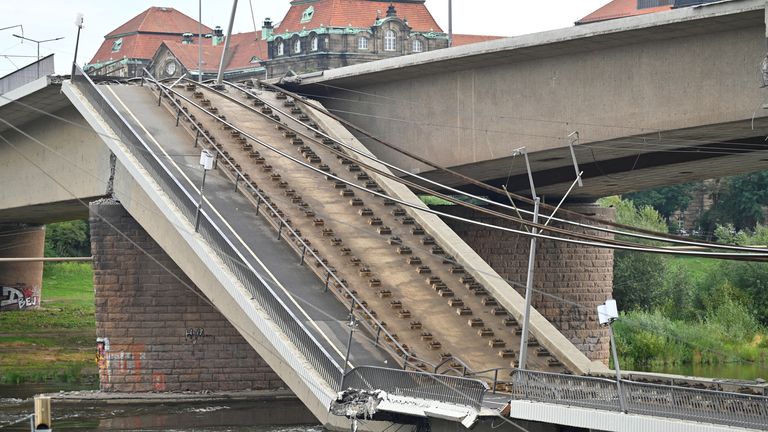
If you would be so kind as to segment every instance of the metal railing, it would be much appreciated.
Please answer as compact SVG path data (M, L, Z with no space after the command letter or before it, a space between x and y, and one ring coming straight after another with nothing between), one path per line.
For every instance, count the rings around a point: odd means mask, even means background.
M217 256L250 293L253 299L275 322L292 343L304 356L323 379L334 388L340 383L342 369L270 287L247 261L223 232L213 221L206 210L201 210L199 233L211 245ZM155 153L141 138L83 71L78 66L72 82L98 112L124 145L128 147L133 155L151 175L185 218L190 222L194 221L197 205L196 200L171 172Z
M656 384L639 383L622 379L620 390L623 396L627 413L687 420L748 428L768 429L768 397ZM517 370L513 373L511 398L621 412L618 386L615 380L540 372Z
M8 74L0 78L0 94L6 93L12 90L34 81L44 76L50 75L55 73L54 66L54 55L51 54Z
M479 410L481 408L484 396L488 388L486 384L480 380L451 376L370 366L360 366L349 371L344 377L342 389L375 390L382 390L393 395L443 402L472 407Z
M301 257L299 262L304 263L306 255L312 257L322 271L316 274L325 281L326 290L332 281L343 293L343 297L350 299L350 312L361 317L357 321L375 337L374 343L394 357L402 360L404 369L411 367L415 368L418 363L423 363L436 369L437 367L422 359L413 356L408 351L384 326L336 273L295 230L287 219L281 216L279 210L262 192L250 182L244 180L243 187L251 193L257 200L257 214L260 206L265 206L274 217L278 223L268 218L266 220L271 223L277 231L280 238L296 240L296 244L290 242L286 243ZM220 117L208 111L185 96L156 80L151 80L161 91L175 108L178 116L183 116L207 145L208 149L215 152L218 156L218 160L228 165L228 170L234 174L236 184L242 179L247 179L246 174L226 157L222 149L218 148L176 100L173 96L182 99L199 110L208 114L213 120L228 126L261 145L269 147L266 143L261 142ZM184 78L183 81L198 85L198 83ZM256 113L271 120L266 114ZM387 343L380 343L383 338Z

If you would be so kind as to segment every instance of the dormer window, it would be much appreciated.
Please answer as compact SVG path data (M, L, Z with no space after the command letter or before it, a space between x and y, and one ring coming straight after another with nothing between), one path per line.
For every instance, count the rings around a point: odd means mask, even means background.
M294 43L294 53L301 53L302 46L301 41L300 39L296 39L296 40Z
M122 38L119 38L113 42L111 50L113 52L119 52L122 46L123 40Z
M251 56L250 62L251 64L258 63L260 60L258 56L253 56L252 58Z
M285 50L284 43L283 41L279 41L277 45L277 56L281 56L285 54Z
M367 50L368 48L368 38L363 36L358 39L358 49L361 50Z
M414 39L412 42L412 52L417 53L419 53L423 51L423 45L421 41L417 39Z
M311 39L311 51L313 52L318 51L319 47L319 42L317 37L315 36L314 35Z
M301 23L307 23L312 20L312 18L314 14L314 8L313 6L309 6L308 8L304 10L303 15L302 13Z
M384 43L384 51L396 51L397 47L397 42L396 33L392 30L388 30L385 32Z

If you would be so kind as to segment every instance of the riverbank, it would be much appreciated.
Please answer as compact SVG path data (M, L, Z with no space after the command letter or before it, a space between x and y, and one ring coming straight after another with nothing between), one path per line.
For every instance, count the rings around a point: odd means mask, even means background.
M0 372L0 384L40 383L53 382L68 384L75 384L84 389L98 387L98 371L95 361L95 313L92 270L90 263L58 263L45 265L41 309L30 311L9 311L0 314Z

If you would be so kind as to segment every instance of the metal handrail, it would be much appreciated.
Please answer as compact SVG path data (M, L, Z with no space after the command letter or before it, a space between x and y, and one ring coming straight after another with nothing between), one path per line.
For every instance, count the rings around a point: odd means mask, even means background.
M604 378L588 377L522 370L517 370L513 372L512 398L611 411L622 411L619 390L625 402L624 410L628 413L687 420L749 428L768 429L768 397L727 392L656 384L642 383L622 379L620 387L616 385L616 381Z
M369 326L366 319L362 319L363 325L376 335L376 345L381 347L397 358L403 358L403 365L406 369L412 359L432 366L428 361L415 357L406 350L370 311L352 292L336 274L331 268L326 265L323 261L293 228L289 222L277 213L277 208L273 206L259 190L246 180L245 185L259 200L259 204L264 203L280 222L279 230L286 229L302 246L302 257L308 252L325 271L326 280L333 279L352 301L350 310L360 311L377 325ZM237 172L237 178L246 178L244 173L233 164L228 158L224 157L223 152L203 133L201 129L168 93L172 93L209 115L217 121L227 125L238 131L242 132L238 128L208 111L188 98L156 80L152 81L167 94L176 108L182 113L216 152L229 166L231 171ZM390 349L387 345L378 343L382 332L399 351ZM261 144L259 140L253 140Z
M372 391L381 390L393 395L443 402L472 407L479 410L488 387L485 382L475 379L422 372L386 368L371 366L360 366L347 372L342 383L344 390L349 388Z
M298 349L309 361L325 381L333 385L339 383L339 375L342 369L324 349L264 280L242 256L239 251L210 217L204 209L201 214L200 234L208 241L217 245L220 252L219 257L242 283L251 294L253 299L259 298L261 306L269 312L271 317L281 324L281 328ZM78 65L71 82L75 85L95 108L100 109L100 113L122 142L138 151L134 156L139 160L145 161L146 165L155 175L155 180L160 182L163 189L182 215L191 221L196 207L196 201L187 190L104 95ZM248 271L243 272L243 262ZM237 255L240 261L233 259ZM225 251L232 251L228 255Z

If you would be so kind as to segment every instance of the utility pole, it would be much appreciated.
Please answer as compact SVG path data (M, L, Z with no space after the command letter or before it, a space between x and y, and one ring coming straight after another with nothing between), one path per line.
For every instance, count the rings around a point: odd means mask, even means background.
M202 84L202 45L203 41L202 30L202 0L199 0L199 12L198 31L199 35L198 44L198 83Z
M537 237L534 235L538 233L537 228L532 228L531 231L533 235L530 240L526 287L523 325L520 346L518 368L524 370L526 367L529 329L530 315L530 310L532 301L535 264L537 241ZM532 197L534 201L534 206L533 223L538 225L540 203L540 199L536 193L529 160L526 149L519 150L523 153L528 173Z
M449 41L448 46L451 47L453 46L453 26L452 19L453 15L452 10L452 0L448 0L448 11L449 33Z
M224 64L227 52L229 47L237 6L239 0L233 0L233 5L224 47L222 54L219 68L216 83L217 85L221 85L223 81L224 68Z
M13 36L23 40L27 40L33 42L37 44L37 77L40 78L40 66L39 62L40 58L40 44L42 43L64 39L64 37L60 37L44 40L36 40L15 34Z

